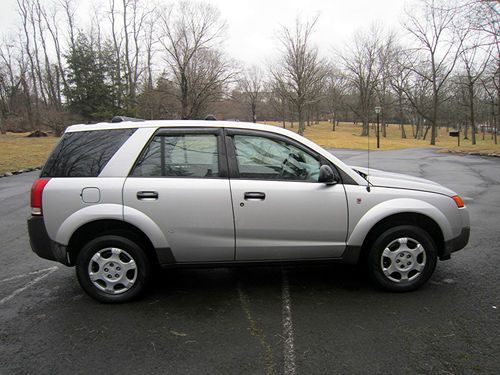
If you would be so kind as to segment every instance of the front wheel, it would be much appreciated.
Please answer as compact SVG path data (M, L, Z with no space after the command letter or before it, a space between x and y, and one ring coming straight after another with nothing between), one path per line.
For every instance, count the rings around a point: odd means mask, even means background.
M76 262L76 271L78 280L83 289L92 297L102 302L111 303L125 302L134 299L144 292L151 273L151 267L148 257L137 243L127 238L116 235L103 235L92 240L86 244L78 254Z
M403 225L389 229L384 232L377 238L370 251L368 257L368 267L370 275L377 284L385 289L393 291L410 291L416 289L428 281L435 269L437 261L437 250L434 242L428 233L419 227L408 225Z

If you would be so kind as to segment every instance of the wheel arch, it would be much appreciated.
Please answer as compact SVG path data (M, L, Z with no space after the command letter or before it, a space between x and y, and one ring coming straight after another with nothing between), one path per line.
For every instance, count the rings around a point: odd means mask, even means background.
M88 222L84 224L74 231L70 238L68 245L68 257L70 265L74 265L79 252L88 241L101 235L109 234L113 234L122 236L139 243L146 253L148 257L154 266L159 265L159 259L152 242L144 232L135 226L127 222L113 219L101 219Z
M444 249L444 237L442 229L434 219L424 214L413 212L403 212L401 213L393 214L380 220L374 225L371 228L366 235L361 246L360 259L365 258L372 244L380 234L393 227L403 225L412 225L420 228L426 231L432 238L436 246L438 252L438 256L442 256Z

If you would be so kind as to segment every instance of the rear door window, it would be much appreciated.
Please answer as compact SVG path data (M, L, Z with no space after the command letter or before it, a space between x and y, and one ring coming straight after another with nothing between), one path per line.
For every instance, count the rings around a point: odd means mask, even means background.
M157 135L150 143L137 162L135 167L131 174L134 177L189 177L196 178L219 177L219 166L217 140L217 134L180 134L178 135Z
M41 177L97 177L115 153L135 131L137 129L114 129L110 130L85 131L65 133L49 157L41 172Z

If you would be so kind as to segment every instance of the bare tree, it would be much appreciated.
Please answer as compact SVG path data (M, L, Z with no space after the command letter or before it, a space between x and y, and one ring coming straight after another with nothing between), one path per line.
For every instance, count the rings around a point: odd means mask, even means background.
M420 62L411 66L413 71L431 84L432 88L432 109L430 115L424 117L431 123L431 137L430 144L435 146L436 140L439 105L443 102L442 89L453 71L458 59L463 41L467 32L454 33L458 28L454 26L453 22L458 13L459 9L450 2L442 0L420 0L420 7L407 12L407 18L404 27L415 40L418 46L413 52L421 54L424 65Z
M14 50L15 46L11 40L4 40L0 45L0 133L5 134L4 122L14 109L15 99L18 95L21 83L20 77L16 72L14 55L15 51Z
M401 138L407 138L404 124L407 122L408 118L405 114L406 110L406 106L405 89L409 87L408 82L411 72L407 67L405 63L405 55L402 46L395 46L393 52L392 57L389 62L390 76L389 82L393 92L394 92L397 105L396 111L401 131Z
M406 98L410 104L413 111L412 122L414 131L413 132L414 138L426 138L429 127L426 127L424 132L424 125L429 118L433 108L432 105L432 83L421 74L417 74L412 70L408 70L410 71L405 73L405 78L400 88L404 93ZM419 66L419 68L423 73L426 67L424 63L423 66ZM412 61L411 66L415 67L416 63Z
M307 106L317 101L319 96L317 88L324 80L326 76L326 61L319 57L317 48L312 45L311 37L318 18L316 18L311 21L302 22L300 19L296 19L294 28L283 27L279 36L283 49L283 53L280 62L270 70L275 81L280 87L280 92L285 93L297 111L299 126L298 133L303 135L305 128L304 117Z
M272 78L266 82L267 101L275 115L279 118L282 123L282 127L286 128L287 113L289 105L288 99L288 95L281 91L283 86Z
M355 114L361 118L363 126L361 135L365 136L368 135L368 127L370 118L372 113L376 90L381 71L380 57L383 46L383 34L381 29L374 24L367 33L357 32L354 37L352 43L349 43L346 50L341 56L346 75L350 83L355 90L357 98L357 104L351 108Z
M484 37L482 42L490 46L494 52L490 56L490 65L488 68L488 78L484 80L483 86L486 90L492 106L493 123L495 124L495 144L497 144L497 128L500 121L500 31L500 4L496 1L487 1L475 0L472 10L468 8L465 10L471 19L471 23L474 29L481 33Z
M335 131L337 126L339 122L339 113L345 104L344 101L346 95L347 87L347 81L345 76L342 71L334 66L331 66L328 72L326 79L326 94L325 96L327 109L329 114L332 127L332 131Z
M477 91L476 84L479 81L487 66L489 61L490 51L485 51L481 48L479 40L476 37L468 43L463 45L460 54L460 58L463 70L463 74L460 74L457 84L463 87L465 103L468 108L468 115L471 131L471 141L474 146L476 143L476 115L475 111L477 96Z
M205 117L208 105L222 98L226 89L228 84L234 82L236 78L236 71L231 61L228 61L222 53L215 49L202 49L193 57L188 67L187 84L189 89L188 94L188 108L189 110L187 118L201 118Z
M140 5L139 0L123 0L123 30L124 40L125 74L127 85L127 107L129 107L129 111L132 109L136 110L136 106L137 86L144 69L141 65L142 43L143 30L146 25L148 18L152 12Z
M227 83L235 75L228 71L230 67L221 52L217 51L217 47L224 33L227 24L221 19L219 10L210 4L195 2L182 1L165 7L158 13L158 19L160 30L160 41L164 54L164 59L168 63L173 76L178 87L178 97L181 107L181 118L186 119L200 115L200 108L209 101L215 99L220 85Z
M397 54L397 50L395 45L396 41L396 34L393 32L389 32L385 37L380 47L378 54L378 70L380 71L378 82L375 89L377 100L379 105L382 109L380 118L382 127L382 132L384 138L387 134L386 130L387 126L386 120L388 117L394 101L390 91L391 71L391 63L395 58L395 54Z
M38 31L39 39L41 43L43 54L44 75L43 80L45 82L48 99L48 103L53 107L59 109L61 108L61 104L59 100L60 96L58 93L59 89L58 88L59 83L57 82L52 65L49 59L49 53L45 35L46 31L46 23L43 21L46 17L46 10L40 5L40 0L36 0L34 4L34 14L36 17L36 24Z
M496 66L492 66L490 70L485 72L480 80L488 102L490 109L491 118L490 125L495 145L498 143L497 136L499 123L500 107L500 70Z
M153 90L153 59L156 52L156 44L158 43L158 39L155 32L156 21L155 17L155 13L152 11L147 13L143 30L143 38L145 46L144 47L146 55L145 58L146 82L146 90Z
M57 74L58 79L62 82L62 90L67 90L67 85L66 76L63 64L63 49L60 38L59 27L60 20L58 17L58 8L54 6L50 11L50 13L44 9L41 13L48 31L52 39L52 45L53 45L56 58L58 71ZM57 100L60 106L62 105L61 90L60 84L56 86L57 93Z
M109 0L109 18L111 25L111 36L112 38L115 56L115 66L113 78L113 86L115 89L116 107L122 107L122 92L123 94L122 85L122 55L121 51L122 47L122 36L120 31L119 31L117 10L116 7L115 0Z
M238 84L239 88L243 94L244 101L249 108L252 121L255 123L257 119L257 106L261 97L262 92L263 88L263 73L261 69L256 66L252 66L244 71L240 76L238 80Z

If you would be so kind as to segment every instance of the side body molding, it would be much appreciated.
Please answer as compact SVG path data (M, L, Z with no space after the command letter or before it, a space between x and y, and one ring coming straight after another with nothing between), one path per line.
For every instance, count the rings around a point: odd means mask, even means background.
M352 246L361 246L365 238L373 226L385 218L400 213L413 213L425 215L434 220L440 226L444 239L446 240L452 237L452 231L450 223L444 214L436 207L426 202L420 200L409 198L398 198L382 202L374 206L362 216L354 228L347 241L347 245Z

